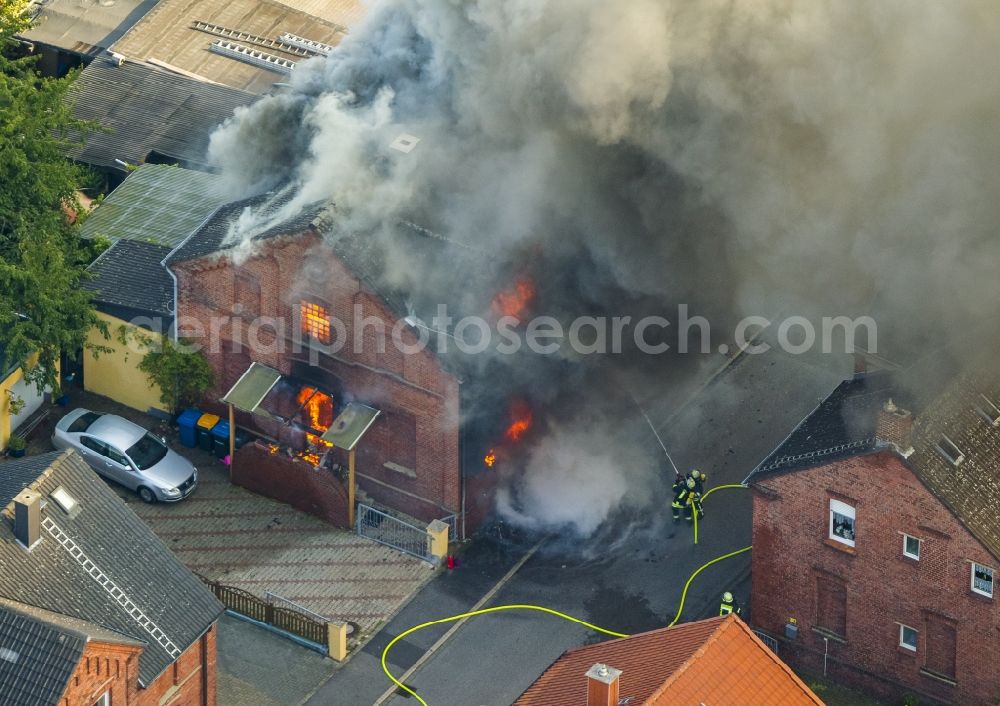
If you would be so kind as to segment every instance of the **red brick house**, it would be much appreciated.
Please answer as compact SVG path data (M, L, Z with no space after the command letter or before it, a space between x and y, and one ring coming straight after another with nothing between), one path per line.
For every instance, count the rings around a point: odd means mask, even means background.
M177 279L179 335L199 338L216 373L216 386L205 403L208 409L224 415L224 407L218 402L254 361L270 367L285 376L262 405L263 414L239 413L237 424L273 442L270 454L259 447L239 452L234 460L233 480L278 498L293 484L310 497L311 511L343 525L344 494L339 480L312 472L329 459L315 442L347 402L360 401L382 412L358 448L357 480L362 492L379 503L425 521L463 513L463 483L460 459L460 379L433 347L403 353L393 341L393 330L403 343L416 347L418 330L406 324L407 302L398 294L376 289L383 263L374 239L329 237L321 208L314 208L256 234L249 252L228 242L228 231L248 206L264 204L266 196L230 204L219 209L169 257L169 267ZM328 456L343 465L336 449ZM415 236L425 247L431 241L425 236Z
M0 703L63 706L161 706L165 704L210 706L216 703L216 621L225 610L201 581L182 565L149 529L74 452L58 452L0 464L0 494L5 518L0 533Z
M547 669L515 702L515 706L695 706L702 704L742 706L822 706L822 702L735 614L694 622L576 648L568 651Z
M1000 556L1000 386L972 373L959 376L916 417L890 401L896 391L888 373L860 375L841 384L749 477L753 493L752 617L754 624L781 641L781 655L794 666L829 675L894 700L911 693L924 703L995 704L1000 696L1000 598L995 587Z

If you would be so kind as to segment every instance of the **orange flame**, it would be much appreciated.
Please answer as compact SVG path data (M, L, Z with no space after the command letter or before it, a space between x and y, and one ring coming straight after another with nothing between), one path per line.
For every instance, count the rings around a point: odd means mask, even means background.
M334 406L332 398L328 395L311 387L302 387L295 400L301 405L305 404L305 410L308 416L310 428L320 431L326 431L332 423L334 416ZM334 445L324 440L319 436L307 431L306 435L307 441L314 447L329 448ZM297 456L315 466L320 463L322 457L319 453L304 451Z
M525 277L520 277L509 287L497 293L491 303L493 311L500 316L512 316L519 320L533 301L536 295L536 290L533 283Z
M517 442L531 426L533 421L533 415L531 410L525 402L514 402L511 406L511 414L514 419L505 431L505 437L512 442Z
M491 449L488 454L484 457L484 461L487 467L492 468L496 462L497 458L495 451Z

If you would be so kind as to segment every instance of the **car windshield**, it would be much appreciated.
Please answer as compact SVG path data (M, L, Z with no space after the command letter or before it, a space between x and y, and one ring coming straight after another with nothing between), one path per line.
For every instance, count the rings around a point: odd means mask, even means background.
M139 470L147 470L164 458L168 450L166 446L157 438L147 433L142 437L132 446L127 450L127 454Z
M75 419L68 428L67 431L71 433L80 433L84 432L98 419L103 415L93 412L88 412Z

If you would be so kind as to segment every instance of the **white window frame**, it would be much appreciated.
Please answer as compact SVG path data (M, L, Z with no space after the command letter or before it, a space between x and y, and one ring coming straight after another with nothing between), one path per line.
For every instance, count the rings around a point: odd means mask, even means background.
M977 410L992 427L1000 426L1000 409L987 396L980 394L982 404L976 407Z
M917 652L917 646L919 643L919 631L914 628L900 623L899 626L899 638L898 642L900 647L913 652ZM904 638L906 631L912 631L914 638L914 644L912 645L906 642Z
M833 499L829 499L828 524L828 537L833 540L851 547L855 547L855 540L844 538L834 533L834 513L850 519L856 528L856 511L854 507L843 502Z
M995 587L996 576L993 567L975 562L970 562L971 566L970 573L970 588L975 593L989 598L993 598ZM989 593L976 587L976 571L977 567L988 571L991 578L991 589Z
M110 690L101 695L94 704L93 706L110 706Z
M920 560L920 555L922 540L914 536L903 533L903 556L916 560ZM907 540L913 539L917 544L917 551L915 555L907 550Z

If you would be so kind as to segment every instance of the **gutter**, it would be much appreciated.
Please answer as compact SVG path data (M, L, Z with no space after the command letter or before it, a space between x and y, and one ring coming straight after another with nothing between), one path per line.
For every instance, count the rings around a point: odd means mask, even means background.
M164 257L160 264L167 272L173 282L173 320L171 337L175 344L178 340L178 321L179 317L178 296L178 279L168 264L171 258L185 245L224 207L229 203L224 203L215 209L186 237Z

